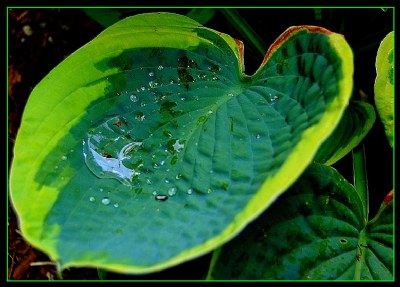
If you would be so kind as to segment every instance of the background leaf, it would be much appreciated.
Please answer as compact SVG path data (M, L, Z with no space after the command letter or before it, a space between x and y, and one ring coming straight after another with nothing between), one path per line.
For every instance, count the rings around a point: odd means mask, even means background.
M386 135L391 146L393 148L394 116L394 33L392 31L383 39L377 53L376 60L376 68L377 74L374 87L375 97L375 104L381 120L385 128Z
M323 163L327 165L332 165L345 156L363 140L374 124L376 118L374 108L372 105L362 101L351 101L349 105L346 109L342 118L335 130L321 146L316 155L314 160L320 163Z
M108 28L95 39L74 53L51 72L31 93L15 145L15 156L11 172L11 198L19 216L23 234L33 245L44 251L63 268L70 266L94 266L125 273L145 273L160 270L206 253L232 238L260 213L300 175L311 160L320 144L336 126L349 99L352 87L352 53L343 37L319 27L303 26L290 28L272 45L258 71L251 77L243 74L242 45L227 35L206 28L186 17L168 13L150 13L127 18Z
M214 16L216 12L217 11L213 8L193 8L185 15L188 17L198 22L203 25L207 24Z
M385 209L377 218L367 224L363 214L363 206L362 201L355 189L333 168L313 163L293 186L286 192L264 213L238 236L215 252L208 279L232 279L309 280L393 280L393 216L392 203L385 204Z
M122 19L122 13L121 11L117 9L101 8L82 8L83 12L96 21L105 28L106 28L117 22Z

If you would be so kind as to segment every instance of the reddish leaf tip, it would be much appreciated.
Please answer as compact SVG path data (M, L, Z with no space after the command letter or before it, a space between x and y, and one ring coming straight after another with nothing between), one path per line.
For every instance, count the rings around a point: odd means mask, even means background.
M235 42L238 48L239 52L239 59L242 64L244 61L244 46L243 42L237 39L234 39Z
M386 205L390 203L392 201L393 197L393 190L389 192L384 199L384 204L386 204Z
M307 25L303 25L301 26L294 26L290 27L278 37L275 41L270 47L267 52L262 63L263 64L265 64L273 53L290 37L294 34L297 33L302 30L305 30L310 33L323 33L329 35L334 33L322 27L316 26Z

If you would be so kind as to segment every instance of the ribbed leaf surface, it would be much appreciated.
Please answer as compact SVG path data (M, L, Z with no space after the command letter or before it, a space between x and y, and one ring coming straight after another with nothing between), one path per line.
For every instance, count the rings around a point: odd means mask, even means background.
M97 266L120 272L144 273L163 269L210 251L233 237L266 208L299 176L312 159L318 147L334 128L348 102L352 87L352 53L343 37L318 27L291 27L273 44L256 74L250 77L243 73L243 44L229 36L204 27L184 16L166 13L154 13L130 17L110 27L59 65L34 89L28 102L15 146L15 157L11 174L11 197L21 221L22 232L31 243L47 253L62 266Z
M255 221L248 225L241 234L215 252L208 279L288 280L393 280L393 205L391 200L383 203L379 214L367 224L363 214L362 202L357 192L334 168L313 163L291 188L287 191L264 213Z

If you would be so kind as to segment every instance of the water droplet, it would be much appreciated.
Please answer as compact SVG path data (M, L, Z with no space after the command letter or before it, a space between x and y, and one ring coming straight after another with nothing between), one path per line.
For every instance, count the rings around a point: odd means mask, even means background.
M173 145L174 150L178 152L180 152L180 150L184 148L184 144L182 144L178 141L180 140L176 140L176 141Z
M260 139L261 136L259 135L261 134L257 134L256 137L256 139Z
M154 97L154 102L157 103L161 101L165 100L165 95L164 95L153 93Z
M118 208L119 206L118 202L117 204L116 202L114 205L115 208Z
M103 192L104 191L103 188L98 189L101 191L99 192Z
M152 183L151 179L147 178L146 181L147 184L151 185Z
M199 117L198 120L198 124L201 124L207 121L208 119L209 118L205 115L203 115Z
M174 196L176 193L176 188L174 187L170 188L168 191L168 195L170 196Z
M272 95L270 99L271 103L275 102L278 98L278 96L274 95L273 97Z
M178 159L177 156L173 156L170 162L172 164L170 165L175 165Z
M214 76L213 75L212 80L216 81L220 79L216 76Z
M157 201L166 201L168 198L168 196L166 195L156 195L155 198Z
M152 194L155 196L157 195L157 192L155 191L154 190Z
M108 205L112 202L111 201L108 197L104 197L101 202L103 203L101 204Z
M182 174L178 173L180 174L177 174L175 178L178 180L182 178Z
M165 179L165 183L169 183L170 182L169 179Z
M144 107L148 104L144 101L142 101L140 104L141 107Z
M229 98L230 97L234 97L234 94L232 93L228 93Z
M60 158L63 160L67 160L67 156L64 155Z
M214 72L214 73L220 71L220 66L219 66L215 64L210 64L210 67L209 65L208 70Z
M125 166L123 161L132 157L134 152L135 152L142 148L143 142L130 142L126 144L119 150L118 154L111 156L108 152L100 150L105 142L109 143L110 137L101 136L100 130L96 133L88 132L88 139L83 148L83 154L86 165L95 175L101 178L113 178L117 179L122 183L126 185L130 185L132 181L133 177L140 175L140 172ZM106 122L106 123L102 125L98 128L110 130L116 129L113 126ZM121 136L117 136L117 140L122 141Z
M199 79L205 79L207 76L208 75L204 73L200 73L198 76Z
M154 76L154 72L152 71L150 71L149 74L150 77Z
M164 67L161 65L159 65L158 68L158 70L162 70Z
M137 95L133 94L131 95L130 96L130 100L133 102L137 102L139 99Z
M155 81L151 81L148 83L150 88L154 88L158 86L158 83Z
M140 121L144 121L145 117L146 116L142 113L144 112L138 112L136 115L136 120Z
M145 91L146 89L143 85L141 88L142 91Z
M165 163L165 161L161 161L160 164L162 167Z
M209 195L212 191L212 189L210 188L209 189L208 187L207 192Z
M210 110L209 109L208 114L212 114L213 112L214 111Z
M165 136L170 138L172 135L173 134L169 131L165 130L164 132L163 130L163 133Z
M170 84L174 84L176 82L173 80L174 79L170 80Z
M188 193L189 195L193 193L193 189L189 188L187 191L187 195Z
M90 202L95 202L95 197L91 196L89 199Z

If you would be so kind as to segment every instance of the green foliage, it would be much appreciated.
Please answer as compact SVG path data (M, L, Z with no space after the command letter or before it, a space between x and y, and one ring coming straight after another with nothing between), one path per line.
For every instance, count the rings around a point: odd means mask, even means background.
M375 112L373 106L363 101L351 101L344 114L339 124L334 131L318 150L314 160L317 162L323 163L327 165L332 165L345 156L353 149L358 146L371 129L375 121Z
M209 279L220 279L313 280L389 280L393 278L393 263L392 259L393 241L393 201L383 203L383 211L372 221L365 224L367 220L363 212L363 206L366 204L351 184L346 181L334 168L312 163L296 183L291 186L265 213L247 227L240 235L220 248L214 255L212 268L210 270Z
M252 76L244 73L243 43L224 33L202 26L214 17L217 9L192 9L184 16L165 12L141 14L123 19L119 9L108 15L103 9L86 9L88 14L108 28L53 69L33 90L26 107L16 141L10 180L12 201L19 218L23 235L33 245L43 251L62 268L88 266L121 273L142 274L166 269L215 250L208 279L391 279L393 275L392 252L393 239L392 200L385 201L376 217L368 222L367 199L332 167L309 163L313 161L333 165L360 144L375 122L373 105L360 101L350 101L353 88L353 53L343 36L317 26L296 26L288 28L270 46L260 66ZM235 10L225 9L221 13L259 51L264 51L264 43ZM325 15L315 8L320 22Z
M376 67L377 75L374 88L375 90L375 102L377 110L381 120L384 125L387 138L391 147L393 147L394 139L394 33L390 32L382 41L377 53L376 60Z

